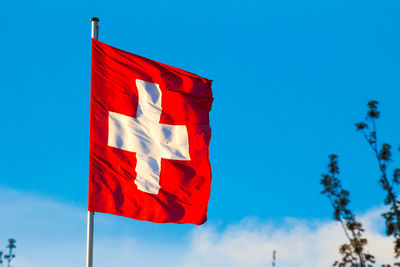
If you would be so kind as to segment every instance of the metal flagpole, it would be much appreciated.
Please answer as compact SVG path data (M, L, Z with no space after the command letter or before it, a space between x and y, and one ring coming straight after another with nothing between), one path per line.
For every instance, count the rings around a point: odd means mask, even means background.
M88 211L87 233L87 260L86 267L92 267L93 265L93 230L94 216L94 212Z
M94 220L94 212L90 211L88 211L87 232L87 258L86 267L93 267L93 240ZM91 36L92 38L97 40L98 38L98 24L99 18L95 17L91 18L92 25Z
M94 39L98 40L98 24L99 18L95 17L92 17L91 20L92 24L92 28L91 37Z

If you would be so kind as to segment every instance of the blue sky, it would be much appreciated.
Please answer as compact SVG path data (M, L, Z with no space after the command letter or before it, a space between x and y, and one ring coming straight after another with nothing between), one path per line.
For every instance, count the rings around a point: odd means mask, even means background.
M380 137L397 147L399 143L400 126L397 122L399 111L400 32L399 1L362 0L244 1L229 0L177 1L92 1L56 0L18 1L4 0L0 2L0 91L2 152L0 156L0 186L4 195L11 191L17 195L63 205L76 211L76 220L70 223L85 228L84 216L87 204L90 68L90 17L97 16L101 18L99 40L122 49L190 71L213 80L214 105L210 115L212 131L210 154L213 176L208 223L219 233L247 218L280 226L288 217L306 221L319 220L327 222L332 218L328 201L320 194L319 178L328 162L327 155L338 153L343 185L351 191L352 206L357 213L365 214L382 204L383 193L377 185L378 171L372 153L359 133L355 132L353 123L364 119L367 102L372 99L380 101L382 116L378 124ZM96 229L95 238L129 236L155 243L168 241L170 245L186 242L189 234L200 228L190 225L154 224L99 214L95 221L108 221ZM2 216L9 218L1 223L0 239L20 235L21 247L25 232L20 229L6 230L16 217L3 206ZM9 200L6 205L20 209ZM78 237L85 231L76 231Z

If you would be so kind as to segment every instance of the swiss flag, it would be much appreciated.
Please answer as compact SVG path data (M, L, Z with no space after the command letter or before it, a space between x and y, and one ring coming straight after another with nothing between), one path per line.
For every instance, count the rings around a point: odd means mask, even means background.
M207 218L207 207L210 194L211 172L208 147L211 135L209 124L209 113L213 100L210 81L197 75L109 46L92 38L91 114L90 120L89 211L107 213L159 223L165 222L203 224Z

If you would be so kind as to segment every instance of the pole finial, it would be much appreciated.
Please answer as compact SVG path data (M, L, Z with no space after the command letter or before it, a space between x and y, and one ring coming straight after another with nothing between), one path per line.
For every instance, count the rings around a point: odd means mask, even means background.
M95 17L93 17L89 20L91 20L92 28L92 32L91 37L94 39L98 40L98 26L99 18Z

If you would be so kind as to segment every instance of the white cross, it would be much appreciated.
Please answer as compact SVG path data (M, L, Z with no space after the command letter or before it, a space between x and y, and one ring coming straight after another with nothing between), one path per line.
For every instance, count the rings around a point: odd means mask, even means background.
M190 160L187 128L183 125L171 125L159 123L162 111L161 102L162 94L159 85L141 80L136 80L136 84L139 98L136 118L131 117L113 112L109 112L109 117L108 146L109 146L136 153L137 164L135 170L137 174L135 182L139 190L149 193L156 194L159 192L160 184L161 158L177 160Z

